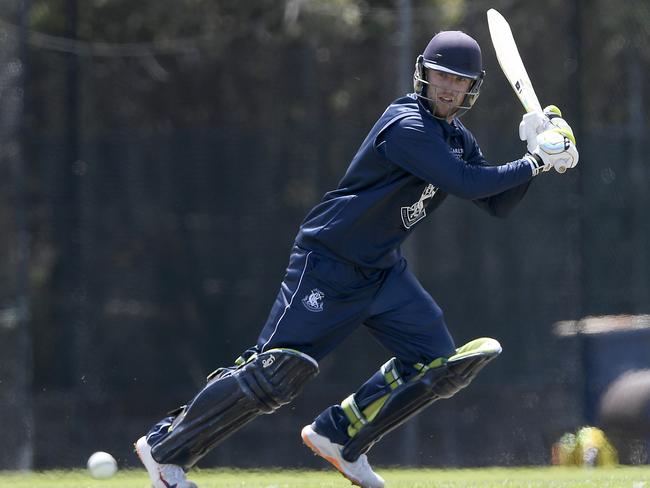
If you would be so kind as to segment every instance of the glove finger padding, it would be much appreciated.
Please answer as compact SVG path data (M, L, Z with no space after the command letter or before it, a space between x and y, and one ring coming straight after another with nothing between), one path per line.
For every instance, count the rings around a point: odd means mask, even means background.
M549 105L543 109L543 113L550 119L554 117L562 117L562 113L560 109L555 105Z
M560 133L566 137L575 145L576 141L573 131L569 124L562 118L557 117L549 120L549 125L546 130L554 130Z
M562 118L562 114L559 108L554 105L548 105L544 110L544 114L548 119L544 127L544 130L559 129L561 133L570 139L574 145L577 143L572 129L565 119Z
M546 129L546 125L549 121L546 115L541 112L529 112L524 114L519 125L519 136L521 141L526 141L527 145L527 150L532 153L537 146L537 136Z
M575 167L578 163L579 155L574 142L566 134L566 130L561 128L554 128L543 132L537 136L537 146L531 153L540 157L547 168L553 167L558 173L563 173L568 169Z

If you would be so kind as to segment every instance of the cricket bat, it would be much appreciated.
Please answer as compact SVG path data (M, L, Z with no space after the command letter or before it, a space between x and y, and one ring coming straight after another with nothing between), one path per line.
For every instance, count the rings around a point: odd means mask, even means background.
M511 29L506 19L496 9L488 9L487 14L488 24L491 38L496 54L499 63L502 70L522 104L526 112L542 111L541 106L525 68L513 37Z
M492 42L495 50L498 61L502 70L523 106L526 112L530 112L537 111L542 112L542 108L536 94L526 70L517 47L509 24L505 18L496 10L492 8L487 11L488 25ZM567 168L557 168L558 172L563 173Z

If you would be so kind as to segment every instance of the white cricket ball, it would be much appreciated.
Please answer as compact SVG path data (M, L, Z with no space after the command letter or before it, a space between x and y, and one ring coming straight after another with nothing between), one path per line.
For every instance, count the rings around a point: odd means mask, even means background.
M112 477L116 473L118 468L116 460L110 453L99 451L92 454L87 461L87 467L90 474L93 478L100 479L104 479Z

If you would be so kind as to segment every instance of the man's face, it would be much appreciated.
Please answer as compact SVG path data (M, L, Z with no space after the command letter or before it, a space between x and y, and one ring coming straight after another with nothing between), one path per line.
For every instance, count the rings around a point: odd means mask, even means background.
M428 98L435 100L435 104L430 102L431 108L436 116L451 121L458 107L464 99L474 80L464 77L431 69L426 70L426 77L429 84L427 88L427 94Z

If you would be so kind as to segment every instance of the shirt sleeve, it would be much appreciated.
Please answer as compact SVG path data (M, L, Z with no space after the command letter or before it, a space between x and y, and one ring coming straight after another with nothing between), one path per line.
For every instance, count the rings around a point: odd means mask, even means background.
M533 179L500 193L485 198L473 200L473 203L493 216L501 218L507 217L517 204L522 200L528 189ZM467 144L469 148L469 153L467 159L467 163L473 165L488 166L489 164L484 157L476 139L468 131L467 136Z
M499 166L489 166L468 164L454 155L443 135L442 128L432 124L425 127L421 119L416 117L407 117L398 121L383 132L377 142L377 148L388 160L446 192L461 198L472 200L480 199L492 196L528 182L532 177L532 169L526 160L518 160Z
M493 216L501 218L507 217L517 204L522 200L528 189L532 180L530 181L518 186L493 196L480 199L473 200L473 203Z

